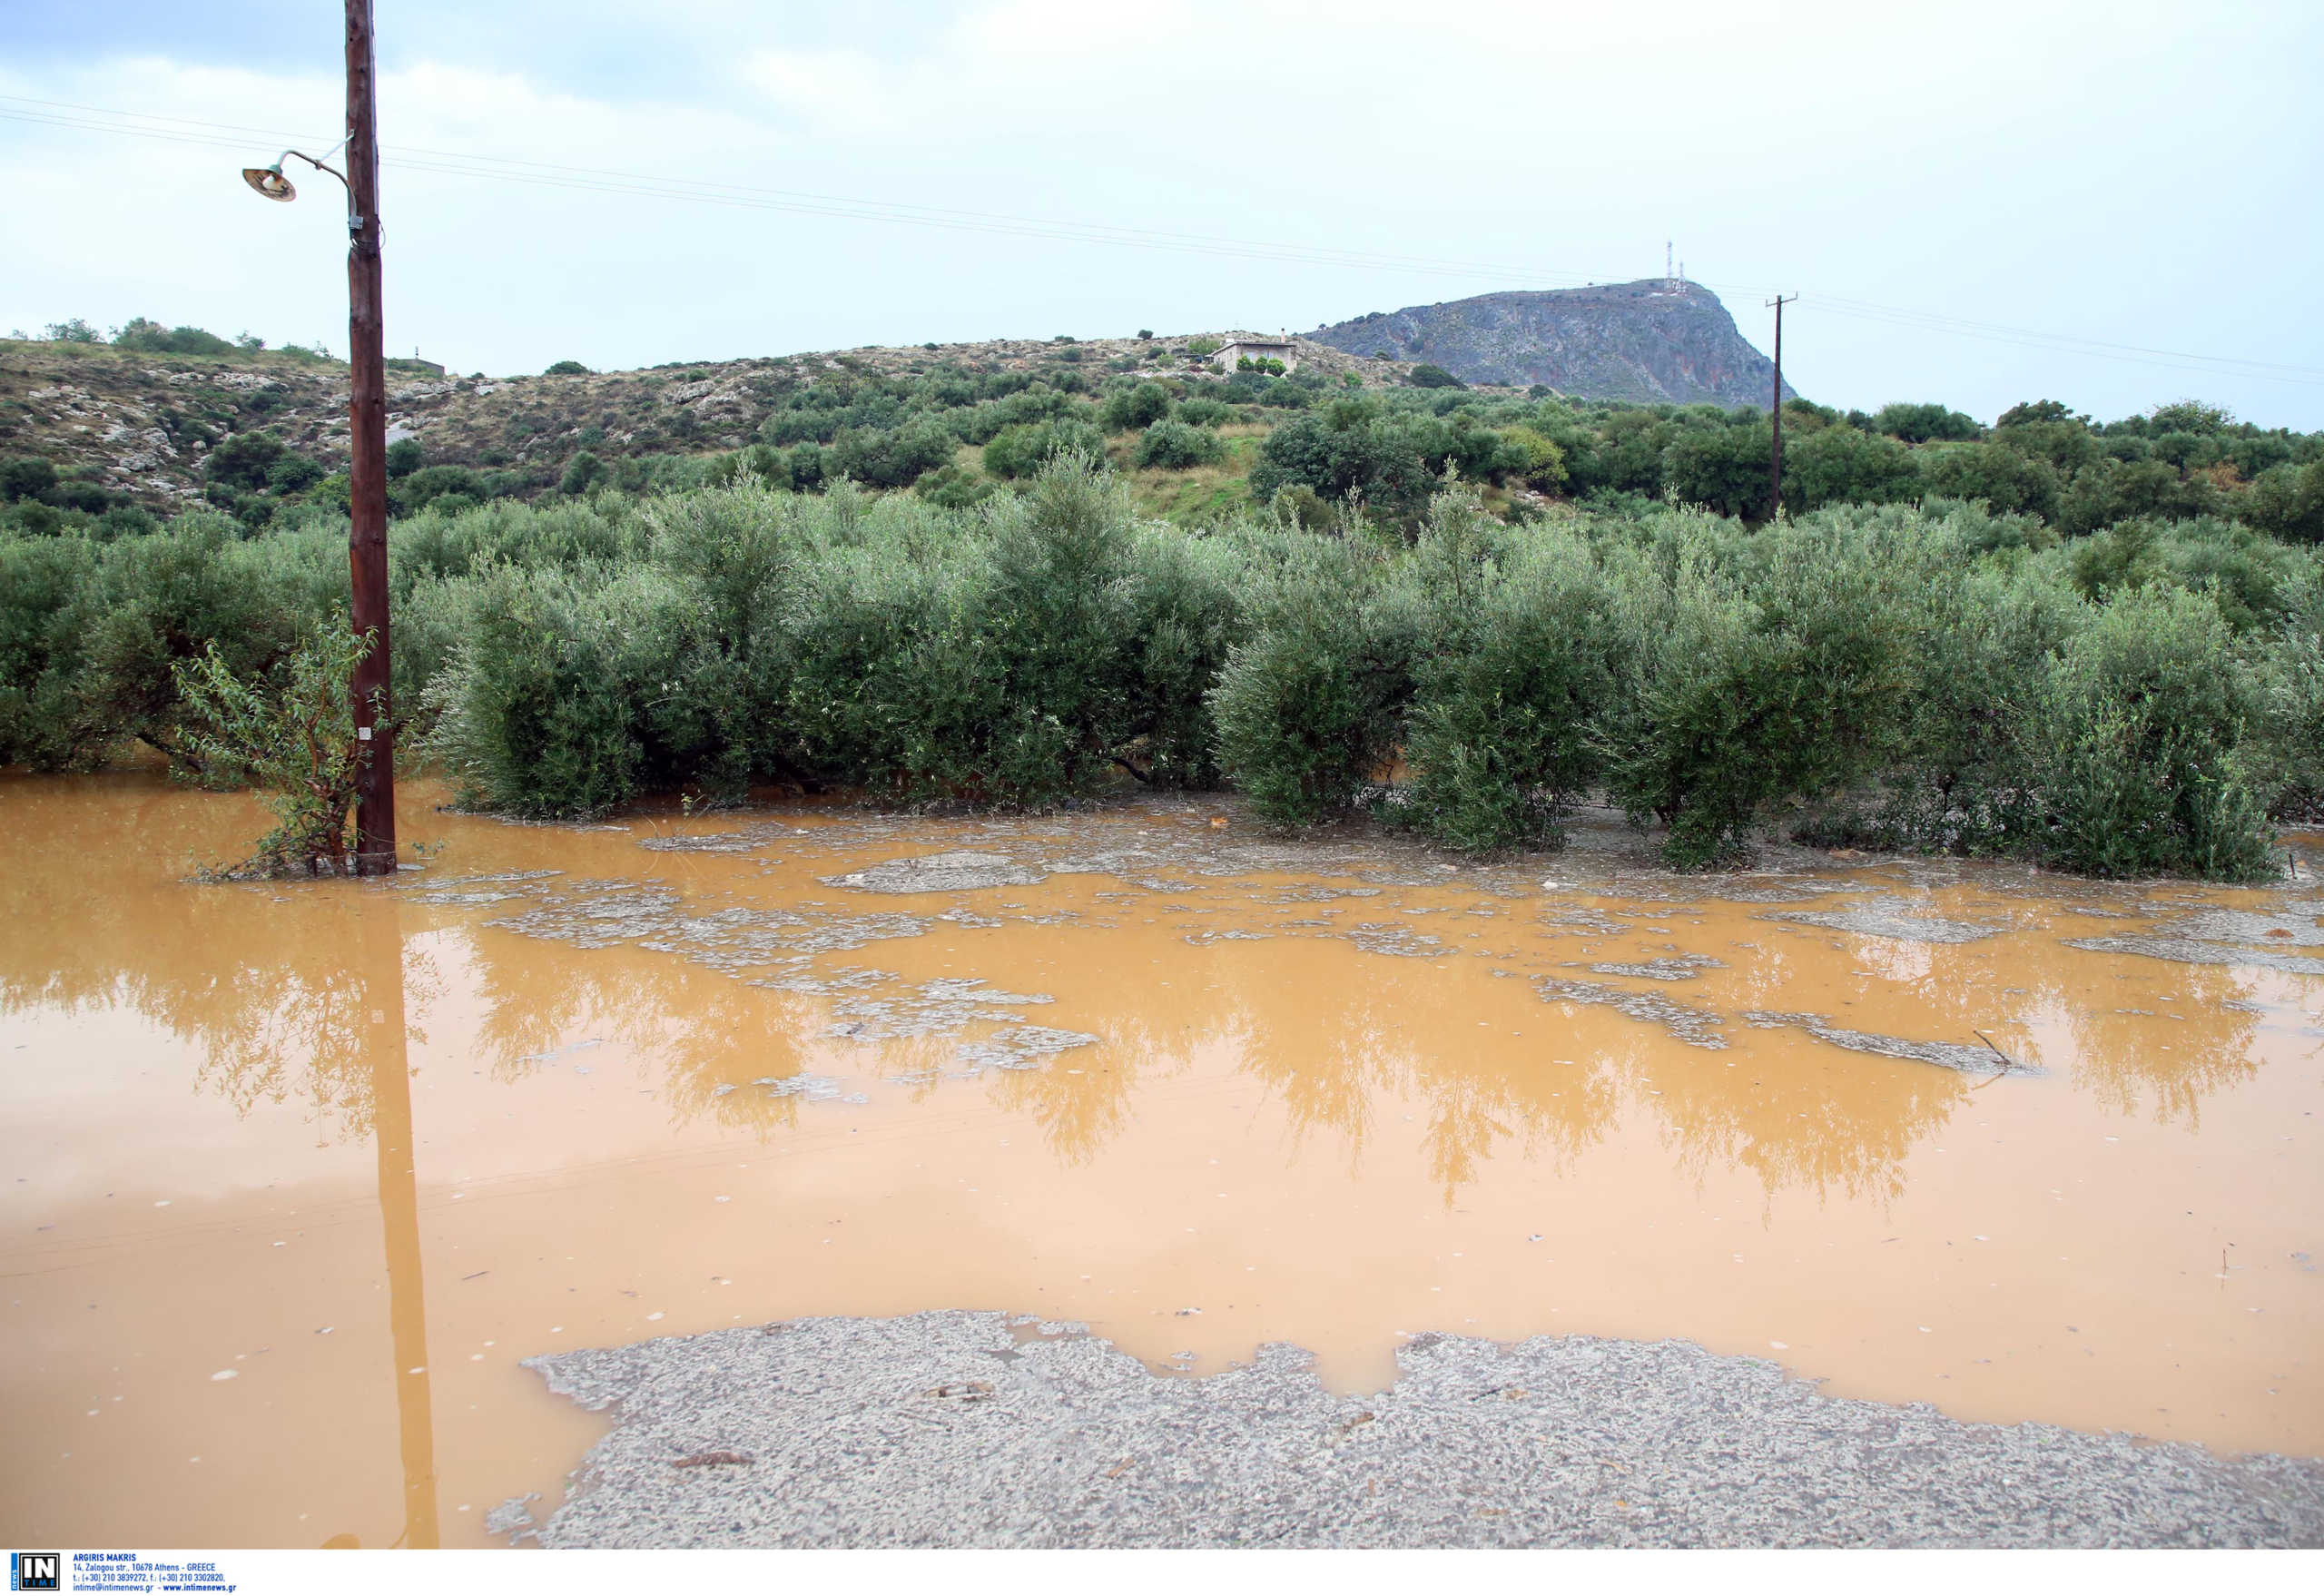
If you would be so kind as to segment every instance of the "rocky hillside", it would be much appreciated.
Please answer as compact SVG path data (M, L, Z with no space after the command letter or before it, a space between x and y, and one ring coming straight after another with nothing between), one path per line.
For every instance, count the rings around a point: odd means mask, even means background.
M1088 390L1121 373L1186 378L1220 375L1196 352L1234 334L1155 339L1029 340L842 350L665 366L635 371L490 378L441 373L401 360L389 362L389 439L417 438L430 461L507 473L519 491L552 484L576 450L587 449L610 461L631 456L704 453L743 447L795 388L851 373L905 378L946 366L974 371L1024 370ZM261 429L330 470L344 469L348 456L348 369L344 364L269 351L218 356L162 355L99 344L0 340L0 457L43 457L63 475L163 513L203 492L207 454L229 435ZM1383 361L1300 340L1297 365L1339 384L1375 387L1404 382L1411 361Z
M1555 291L1504 292L1364 316L1308 333L1306 339L1354 354L1436 365L1470 382L1528 386L1539 383L1571 398L1643 403L1666 402L1768 407L1773 363L1743 338L1718 297L1697 284L1680 283L1675 292L1660 278L1636 282Z

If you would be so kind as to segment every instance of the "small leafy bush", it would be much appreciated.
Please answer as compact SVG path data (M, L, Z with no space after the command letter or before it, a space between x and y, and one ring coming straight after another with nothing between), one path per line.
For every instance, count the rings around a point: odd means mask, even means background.
M1080 420L1061 419L1005 428L983 447L983 467L988 475L1005 479L1031 478L1053 458L1077 453L1101 458L1105 441L1097 429Z
M2258 879L2272 872L2271 837L2237 750L2254 706L2218 608L2200 595L2166 589L2136 591L2117 600L2073 639L2040 685L2020 728L2029 786L2038 796L2040 813L2026 841L2036 856L2066 870L2101 876L2132 876L2170 872L2221 879Z
M1157 382L1147 381L1110 395L1102 408L1102 418L1107 429L1116 432L1142 429L1152 425L1170 413L1173 399L1169 390Z
M1351 809L1384 776L1396 751L1424 624L1420 599L1383 551L1364 542L1295 536L1269 550L1271 557L1254 583L1248 637L1234 649L1209 701L1218 727L1221 764L1261 816L1278 825L1309 824Z
M371 744L358 739L351 674L376 644L376 634L354 636L342 622L310 629L270 672L250 678L237 674L214 644L172 669L188 726L183 753L195 778L208 784L257 787L276 816L276 826L260 841L254 857L234 872L344 874L350 864L349 824L359 777L371 757Z
M1430 606L1430 636L1416 667L1403 748L1413 776L1407 803L1392 813L1450 847L1478 853L1560 842L1561 817L1598 776L1601 761L1596 720L1611 699L1620 671L1613 600L1586 545L1570 538L1496 550L1484 535L1482 512L1465 490L1440 496L1415 553Z
M1222 462L1227 455L1225 441L1212 429L1169 419L1155 422L1141 437L1134 458L1137 467L1167 469L1183 469Z

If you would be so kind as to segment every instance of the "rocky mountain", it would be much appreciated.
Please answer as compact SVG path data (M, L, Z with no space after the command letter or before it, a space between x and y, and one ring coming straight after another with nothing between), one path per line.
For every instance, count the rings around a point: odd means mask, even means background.
M1309 332L1305 338L1349 353L1436 365L1473 384L1541 385L1578 399L1768 407L1772 374L1772 361L1743 338L1718 297L1698 284L1654 280L1559 291L1510 291L1370 314Z

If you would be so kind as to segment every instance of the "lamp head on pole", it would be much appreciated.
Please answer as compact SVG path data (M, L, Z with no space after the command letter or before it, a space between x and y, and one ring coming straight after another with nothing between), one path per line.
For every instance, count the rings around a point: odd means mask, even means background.
M241 174L250 187L262 197L274 201L287 202L296 198L296 188L283 173L280 161L272 165L242 169Z

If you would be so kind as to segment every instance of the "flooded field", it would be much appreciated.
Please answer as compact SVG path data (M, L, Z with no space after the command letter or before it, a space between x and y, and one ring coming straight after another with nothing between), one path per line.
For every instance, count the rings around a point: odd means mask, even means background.
M549 1395L525 1356L804 1315L992 1308L1079 1321L1163 1371L1215 1372L1275 1341L1309 1348L1334 1388L1384 1384L1400 1338L1424 1332L1671 1337L1770 1359L1837 1394L2250 1450L2324 1453L2324 892L2312 873L2271 891L2076 882L2012 867L1787 857L1753 874L1674 878L1602 817L1565 853L1478 869L1378 835L1272 839L1224 800L1154 801L1041 819L921 820L806 806L545 829L436 813L414 789L401 823L428 862L390 883L191 886L192 862L234 855L262 826L256 804L130 776L0 781L0 1098L5 1523L65 1544L485 1544L490 1510L532 1493L545 1512L605 1422Z

